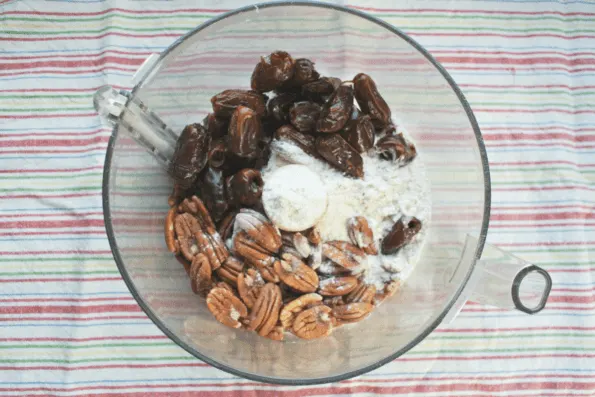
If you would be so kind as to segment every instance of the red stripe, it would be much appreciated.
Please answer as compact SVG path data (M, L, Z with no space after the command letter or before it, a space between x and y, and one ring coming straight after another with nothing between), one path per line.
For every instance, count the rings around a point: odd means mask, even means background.
M501 162L490 162L490 166L503 166L503 167L507 166L544 165L552 165L565 164L572 165L578 167L595 167L595 163L586 164L582 164L578 163L568 160L548 160L546 161L523 161Z
M99 219L79 219L75 220L59 220L37 221L24 221L4 222L0 222L0 229L19 228L57 228L80 227L103 227L104 225L103 220ZM19 255L15 251L14 255ZM70 253L76 253L75 251Z
M15 195L5 195L7 194L0 195L0 199L11 199L9 200L18 199L29 199L52 198L68 198L91 197L97 197L99 192L90 192L88 193L84 193L62 194L37 194ZM98 191L102 188L98 187Z
M565 227L580 226L584 227L591 226L595 226L595 223L589 223L582 221L578 221L575 223L562 223L540 224L510 224L506 223L498 224L499 223L490 224L490 229L495 228L532 228L555 227Z
M114 49L107 49L97 52L81 52L74 54L67 53L63 54L44 54L24 56L0 56L0 60L6 60L10 61L15 60L28 60L48 58L104 58L105 55L109 53L124 55L127 57L147 57L154 52L148 51L126 51ZM592 53L573 53L551 52L551 54L566 56L587 56ZM56 49L55 52L60 52L60 49ZM548 54L547 50L544 54ZM86 89L78 89L79 91ZM71 90L77 90L76 88ZM4 90L0 90L1 93Z
M25 115L0 115L0 119L27 119L50 118L70 118L89 117L93 117L97 118L98 117L97 113L71 113L59 114L47 115L41 114L35 113L37 114Z
M446 333L490 333L513 332L552 331L582 331L586 332L595 331L595 327L575 326L545 326L541 327L513 327L491 328L466 328L444 327L438 328L433 332Z
M0 317L0 322L18 322L37 321L41 322L52 321L68 321L79 322L94 321L117 320L147 320L148 323L148 318L146 315L134 316L130 315L122 316L110 314L106 316L74 317L57 316L59 317L14 317L10 318Z
M0 139L5 138L23 138L36 137L34 138L43 137L50 137L54 138L59 137L73 137L90 136L103 133L111 133L112 129L107 127L95 130L86 132L35 132L12 134L1 134Z
M595 141L595 135L579 135L568 133L529 133L522 132L518 133L511 133L505 134L501 133L497 134L483 134L483 139L489 141L512 140L514 141L519 140L548 140L561 139L576 142L590 142Z
M79 255L96 255L109 254L112 252L108 250L65 250L61 251L30 251L26 252L20 251L0 251L0 257L5 256L36 255L46 255L50 254L59 255L70 255L74 254Z
M111 340L165 340L170 339L164 335L131 335L129 336L103 336L99 337L77 338L48 337L28 338L0 338L0 342L87 342Z
M350 6L350 8L381 13L385 12L402 13L423 13L427 12L434 13L459 14L475 13L486 14L522 15L546 15L569 16L595 16L595 13L573 12L545 11L541 10L537 12L533 11L516 11L494 10L473 10L451 9L437 9L433 8L423 9L405 9L383 8L364 7L354 6Z
M583 209L591 211L595 210L595 205L582 205L578 204L558 205L549 205L541 206L535 205L528 202L526 206L496 206L491 208L492 215L501 211L520 210L534 211L541 210L553 210L566 208L577 209Z
M74 210L72 212L56 213L35 213L13 214L1 214L0 219L5 218L14 218L33 217L37 218L38 217L76 217L77 219L83 216L101 216L104 214L101 212L85 212ZM114 212L115 215L118 212Z
M137 39L149 39L173 37L178 38L186 32L186 29L180 29L180 33L170 33L148 34L133 34L117 32L108 32L92 36L56 36L34 37L0 37L0 41L21 42L35 42L39 43L43 42L73 40L85 40L94 41L114 36L119 37L125 37Z
M136 313L141 311L140 307L135 304L131 305L117 304L111 304L109 305L77 306L61 306L57 305L53 306L0 306L0 314L39 314L52 313L75 314L89 314L119 312L132 312Z
M12 140L0 140L0 148L5 147L42 147L46 146L55 147L78 147L101 143L109 142L109 136L98 136L93 138L83 139L43 139Z
M87 370L116 369L149 369L156 368L160 369L171 368L178 368L182 367L193 368L211 367L207 364L203 363L197 360L193 360L197 362L187 363L165 364L116 364L96 365L76 366L78 367L66 366L0 366L0 371L31 371L35 370L66 371L68 372L73 371Z
M138 67L143 63L144 59L135 59L127 57L106 56L98 60L83 60L83 59L71 61L62 60L60 61L41 61L33 62L11 63L0 63L0 70L6 71L7 70L23 70L35 68L49 67L64 68L76 68L100 66L109 63Z
M66 168L44 169L28 169L14 170L0 169L0 174L35 173L70 173L97 170L103 169L103 165L96 165L96 166L80 168Z
M113 12L117 12L133 14L140 14L187 13L221 13L229 11L229 9L217 9L195 8L174 9L158 10L137 9L133 10L120 8L109 8L100 11L92 12L52 12L35 10L27 11L5 11L3 15L41 15L64 16L75 16L79 17L84 16L96 16L109 14Z
M87 278L81 277L59 278L37 278L5 279L0 279L0 283L15 283L13 284L22 283L43 283L66 282L91 282L114 281L120 281L123 279L118 276L116 277L91 277Z
M105 236L105 229L106 228L102 227L98 230L75 230L53 231L26 232L18 231L4 232L0 233L0 236L6 236L29 235L33 236L36 235L44 236L53 235L98 235Z
M0 304L5 303L15 303L36 302L40 301L45 302L71 302L75 303L84 302L94 302L117 301L134 301L132 297L125 295L120 296L116 296L107 298L89 298L85 297L77 298L69 298L51 297L29 298L14 298L0 299Z

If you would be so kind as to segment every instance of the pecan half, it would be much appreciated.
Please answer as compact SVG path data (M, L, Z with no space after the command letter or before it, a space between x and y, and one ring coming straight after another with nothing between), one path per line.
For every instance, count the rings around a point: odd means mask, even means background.
M236 215L234 229L237 231L244 231L252 240L266 251L272 254L277 253L281 247L282 243L282 238L279 231L268 218L256 211L244 208Z
M398 252L402 247L410 242L417 233L421 230L422 224L417 218L413 217L406 224L403 222L403 218L399 219L393 226L390 232L385 237L382 242L382 254L389 255Z
M373 255L377 255L378 251L374 239L373 231L370 227L366 218L359 216L355 216L347 221L348 234L353 244L362 249L366 254Z
M175 216L174 227L178 246L180 251L186 260L192 261L195 255L196 255L200 252L194 233L199 232L200 231L200 227L196 219L191 214L185 213Z
M252 309L259 295L262 288L266 284L260 273L255 269L248 269L245 273L241 273L238 277L237 286L240 297L249 309Z
M358 279L353 276L346 276L342 277L332 277L320 280L319 286L318 293L323 296L340 296L348 294L356 288L358 284Z
M293 322L292 329L295 335L303 339L314 339L324 337L330 335L333 329L333 321L331 315L332 309L324 305L317 305L298 314Z
M194 258L191 264L189 274L191 282L191 286L194 293L202 296L206 296L212 287L212 281L211 277L212 273L210 264L208 258L203 254L197 254Z
M323 256L329 259L336 264L346 269L353 269L362 265L366 258L366 255L364 251L352 244L341 241L330 241L322 244Z
M376 295L377 290L375 286L370 284L360 283L357 287L344 297L345 303L373 303Z
M318 287L319 281L318 276L315 271L304 263L300 258L288 253L283 253L281 260L274 263L274 269L277 274L283 283L295 290L303 293L314 292Z
M320 244L322 240L319 230L316 226L315 226L311 228L303 232L303 233L311 244L316 245Z
M268 282L275 283L279 283L280 279L274 269L274 265L270 267L264 267L260 269L259 270L264 280Z
M310 293L301 296L291 301L284 305L280 313L280 320L282 325L287 329L291 329L296 316L304 310L311 306L319 304L323 298L318 294L314 293Z
M277 285L272 283L267 283L261 290L259 296L254 304L253 309L248 320L248 329L251 330L257 331L259 335L264 336L268 335L273 330L277 323L282 303L282 298L281 291Z
M332 315L336 320L339 325L358 322L362 320L370 314L374 307L372 304L360 302L361 303L351 303L341 306L337 306L332 309Z
M378 293L377 294L374 299L374 304L378 305L386 299L391 297L397 293L400 289L401 285L398 280L392 280L384 286L383 290Z
M284 338L284 328L281 326L275 326L267 335L263 335L267 338L276 341L282 341Z
M308 240L303 234L298 232L293 235L293 245L296 250L302 258L307 258L312 254L312 249Z
M179 251L179 247L176 243L175 234L175 227L174 223L177 213L177 208L173 207L168 211L165 221L164 229L165 239L166 245L169 251L177 255Z
M258 268L263 268L271 265L274 263L275 259L270 252L266 250L261 246L252 240L245 231L238 231L234 238L233 245L234 252L239 256L245 259L249 263Z
M351 274L349 270L343 267L336 264L329 260L326 260L321 263L316 270L322 275L331 276L345 276Z
M217 275L226 282L231 285L237 287L238 279L244 268L244 263L238 259L230 255L224 262L221 267L216 270Z
M221 288L226 289L231 292L234 293L234 290L232 286L226 282L222 281L220 281L216 283L213 288Z
M246 306L242 303L240 299L227 289L223 288L214 288L208 293L206 300L207 306L209 310L220 323L233 328L239 328L242 326L241 319L247 317L248 313Z
M337 306L341 306L345 304L344 297L342 296L334 296L332 297L327 297L323 299L323 303L327 306L332 308Z

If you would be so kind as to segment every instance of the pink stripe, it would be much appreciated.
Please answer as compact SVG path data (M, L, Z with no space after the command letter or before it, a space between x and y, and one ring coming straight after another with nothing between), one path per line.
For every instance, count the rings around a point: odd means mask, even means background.
M27 115L0 115L0 119L22 119L55 118L66 118L71 117L69 118L88 117L93 117L97 118L98 117L97 113L79 113L81 114L73 113L57 114L49 115L39 114L35 114Z
M0 342L81 342L79 343L96 341L115 340L165 340L170 339L164 335L132 335L130 336L103 336L99 337L79 338L72 338L50 337L26 338L0 338Z
M595 187L575 185L566 185L564 186L553 186L531 187L524 187L502 188L492 188L492 191L496 192L497 191L536 191L559 190L580 190L595 191Z
M460 328L442 327L435 330L434 332L445 333L477 333L475 332L483 333L518 332L548 331L584 331L586 332L595 331L595 327L573 326L545 326L541 327L518 327L486 328Z
M595 13L573 12L543 11L534 12L528 11L515 11L493 10L472 10L450 9L437 9L433 8L423 9L405 9L383 8L362 7L356 6L349 6L352 8L367 11L383 13L383 12L400 13L423 13L427 12L432 13L460 14L473 13L494 14L515 15L546 15L569 16L595 16Z
M99 314L113 312L132 312L136 313L141 311L140 307L135 304L130 305L118 304L111 304L109 305L77 306L63 306L59 305L49 306L0 306L0 314L41 314L52 313L75 314Z
M66 140L52 139L38 139L16 140L0 140L0 148L7 147L42 147L46 146L53 147L57 147L61 146L66 147L76 147L85 146L98 143L105 143L109 141L109 136L98 136L93 138L81 139L70 139Z
M549 160L545 161L533 161L499 162L490 162L490 166L514 166L537 165L550 165L565 164L572 165L578 167L595 167L595 163L585 164L581 164L568 160Z
M149 369L156 368L160 369L169 368L178 368L183 367L192 368L211 367L207 364L203 363L196 359L195 362L189 363L161 364L117 364L95 365L89 365L73 367L74 366L0 366L0 371L30 371L39 370L62 371L70 372L71 371L92 370L117 369Z
M70 12L51 12L34 10L28 11L5 11L3 15L41 15L64 16L96 16L108 14L114 12L118 12L132 14L152 14L175 13L221 13L229 11L229 9L217 9L195 8L172 9L160 10L155 10L137 9L133 10L120 8L109 8L101 11L93 12L78 12L74 13Z
M75 220L59 220L37 221L24 221L4 222L0 222L0 229L19 228L21 229L26 228L57 228L80 227L103 227L104 225L103 220L97 219L79 219ZM71 251L68 253L78 253L75 251ZM19 255L16 251L13 255Z
M107 126L104 128L95 130L87 132L63 132L65 133L55 132L48 133L42 132L34 132L18 134L2 134L0 139L5 138L23 138L36 137L34 138L43 137L50 137L54 138L59 137L73 137L90 136L95 135L101 133L111 133L112 130Z
M134 301L131 296L121 295L123 296L118 296L106 298L66 298L54 297L32 298L14 298L0 299L0 304L7 303L15 303L38 302L70 302L74 303L87 302L98 302L130 300L130 301Z
M33 173L69 173L89 171L103 169L103 165L98 165L96 166L80 168L70 168L48 169L31 169L11 170L1 169L0 174L11 174L16 173L14 174Z
M123 279L118 276L114 277L91 277L87 278L81 277L57 278L26 278L14 279L16 278L8 279L0 279L0 283L43 283L66 282L91 282L114 281L120 281Z
M145 320L149 320L147 316L145 315L134 316L130 315L122 316L110 314L106 316L97 316L71 317L60 316L56 317L49 317L45 316L41 317L0 317L0 322L4 322L8 323L13 322L18 322L37 321L41 322L54 321L68 321L79 322L94 321L117 320Z
M497 221L509 220L513 221L528 220L545 220L568 219L595 219L595 212L588 213L574 212L557 212L555 213L522 214L498 214L492 215L490 219Z

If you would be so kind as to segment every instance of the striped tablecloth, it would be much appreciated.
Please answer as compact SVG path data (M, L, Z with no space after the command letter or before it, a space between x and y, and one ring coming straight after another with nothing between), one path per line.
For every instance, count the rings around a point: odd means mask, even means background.
M164 336L138 307L120 277L110 251L103 226L101 202L102 166L110 130L102 125L92 108L91 94L103 84L129 89L131 75L150 53L161 51L179 36L213 16L248 2L228 1L195 2L191 1L132 1L128 0L50 1L0 1L0 395L290 396L325 395L503 396L594 396L595 392L595 82L595 3L591 0L378 1L358 0L349 3L405 30L433 53L461 86L475 112L486 140L493 180L493 209L488 240L550 270L555 284L547 309L535 317L469 304L449 327L442 327L404 357L362 377L332 385L297 388L259 384L236 378L197 361Z

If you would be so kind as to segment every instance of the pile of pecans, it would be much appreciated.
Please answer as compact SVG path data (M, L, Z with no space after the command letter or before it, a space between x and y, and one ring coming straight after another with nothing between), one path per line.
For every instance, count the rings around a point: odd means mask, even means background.
M345 226L351 241L322 241L316 228L295 232L280 231L264 214L261 199L264 182L259 171L268 163L272 139L288 139L310 155L333 166L348 177L364 178L362 153L369 152L402 166L414 159L417 150L392 125L390 110L370 76L359 72L351 81L342 82L336 77L321 77L310 60L303 58L294 60L287 52L277 51L260 60L252 73L251 90L229 89L211 98L213 110L202 122L186 126L179 137L169 171L174 180L174 189L165 223L166 246L184 265L194 292L206 298L207 307L219 322L232 328L246 328L272 340L283 340L286 331L306 340L328 336L337 326L360 321L369 315L377 304L398 290L398 281L388 282L381 291L363 281L368 255L393 254L413 239L423 225L415 218L398 220L378 248L367 219L354 216ZM276 95L270 99L264 93L274 91Z

